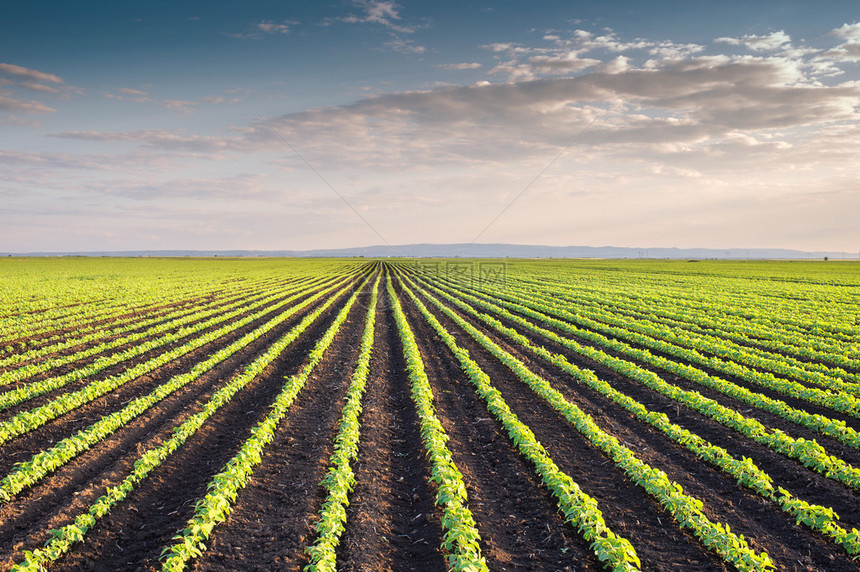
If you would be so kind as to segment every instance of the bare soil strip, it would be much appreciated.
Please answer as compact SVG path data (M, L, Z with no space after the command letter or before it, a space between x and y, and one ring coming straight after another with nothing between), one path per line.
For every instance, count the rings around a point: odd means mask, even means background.
M234 302L229 300L243 296L248 299L274 289L287 287L290 281L282 280L255 291L247 290L240 292L224 292L218 295L209 295L157 307L145 308L130 314L99 320L68 329L62 339L45 336L39 339L46 340L43 344L31 341L27 343L26 351L55 345L59 342L73 344L65 348L4 367L0 367L0 372L10 371L29 364L40 363L50 359L73 354L127 336L139 333L167 322L166 316L178 311L184 312L181 317L197 312L202 308L213 310L222 308ZM75 362L26 379L25 383L65 371L71 371L94 360L91 358L83 358ZM98 333L101 329L102 336L85 342L73 343L79 332L84 331L84 337ZM98 357L110 355L139 342L134 342L101 352ZM120 333L113 333L117 329L131 328ZM156 320L148 324L142 324L151 320Z
M254 425L268 413L268 406L280 390L286 376L296 373L310 350L335 316L346 297L341 297L273 364L209 419L207 423L130 495L123 504L106 517L88 536L85 543L58 563L60 568L71 569L125 570L145 569L158 560L160 550L191 516L194 502L205 493L205 484L235 453ZM139 439L129 438L122 432L115 434L104 447L120 455L112 465L101 455L112 455L100 448L74 461L33 489L23 500L39 500L43 494L53 499L34 519L31 511L26 511L6 528L25 541L12 543L0 535L0 546L11 546L13 552L3 557L20 559L20 550L41 545L46 539L44 531L66 523L103 493L106 486L118 484L141 452L163 442L181 420L162 414L162 404L151 413L165 421L160 427L138 426L132 428ZM58 494L53 480L69 476L75 477L77 491ZM242 353L241 363L251 362L267 344L262 344ZM97 457L98 473L81 478L80 473L88 473L86 463L94 460L90 457ZM182 420L197 411L196 402L186 402ZM281 335L292 326L288 325L277 328ZM223 377L229 377L230 369L219 369ZM133 447L126 452L120 448L132 443ZM266 341L276 340L273 333ZM215 391L217 383L206 392Z
M325 355L310 377L264 454L262 461L245 489L241 491L228 520L216 529L203 556L194 561L192 569L206 571L297 570L307 563L303 551L313 538L315 521L322 502L318 484L326 473L344 397L360 348L365 316L364 308L357 302ZM369 297L369 290L359 295L360 299Z
M402 297L401 301L414 331L434 393L437 414L450 438L448 445L458 468L462 472L469 496L469 507L475 518L483 542L482 551L491 570L551 570L555 571L600 570L602 566L586 541L570 526L565 524L554 499L529 464L517 452L500 423L491 417L482 401L459 368L459 364L406 297Z
M818 441L831 455L835 455L856 466L860 466L860 451L827 436L786 420L776 415L760 409L754 408L750 405L646 363L640 361L632 357L584 339L575 338L582 345L597 348L614 357L628 361L655 373L668 382L688 391L697 391L705 397L712 399L725 406L742 412L746 415L754 417L769 427L779 429L792 437ZM834 419L845 421L851 427L860 430L860 421L856 418L813 405L807 402L772 392L768 392L759 386L747 383L742 380L703 368L699 368L720 378L736 383L753 391L784 401L794 407L813 413L818 413ZM613 375L607 368L581 357L566 349L559 352L567 356L571 362L579 366ZM570 334L546 324L539 325L564 337L570 337ZM525 335L532 336L520 327L502 318L496 316L507 325L516 329ZM662 355L668 359L678 360L669 355L664 355L656 351L648 350L655 355ZM521 316L526 319L535 322L531 317ZM542 346L544 338L537 338ZM628 344L634 347L641 347L634 344Z
M551 364L503 338L477 320L466 317L471 323L492 337L508 351L527 364L531 370L548 380L569 399L598 421L600 425L627 445L644 461L666 472L669 477L683 486L686 492L705 502L705 511L712 520L728 523L736 533L743 534L757 550L767 551L779 570L856 570L856 566L842 549L806 528L795 525L794 519L783 513L775 504L768 502L737 484L732 478L702 462L693 454L591 389L576 383L568 375ZM532 335L532 342L558 353L569 354L563 347ZM616 386L621 376L601 368L597 375ZM529 336L526 330L519 328L524 335Z
M608 526L614 531L630 540L642 562L643 569L664 571L678 570L680 565L692 570L726 570L725 565L714 555L705 549L693 535L682 531L672 522L672 517L639 487L632 482L569 424L564 418L538 397L522 382L446 316L437 312L433 312L442 324L455 335L460 345L469 351L471 356L488 375L514 413L529 426L557 464L588 494L597 500ZM493 335L494 340L507 350L511 349L497 336ZM525 364L532 368L530 361L526 359Z
M131 400L150 391L174 375L190 370L198 362L269 320L287 308L279 308L270 312L237 330L210 342L146 374L131 380L112 391L57 418L9 443L0 446L0 471L6 468L6 459L13 459L16 447L24 451L23 455L32 454L37 447L42 448L57 441L94 422L104 415L119 409ZM61 394L79 389L94 381L120 374L129 368L188 343L188 339L183 339L153 350L131 360L112 366L93 376L79 382L27 401L0 414L0 420L5 420L22 411L33 409L49 402ZM300 303L319 289L314 289L296 299L289 307ZM226 323L222 323L206 330L218 329L243 318L238 316ZM295 322L297 317L291 317L289 323ZM198 332L195 339L206 332ZM24 460L16 457L13 462Z
M361 443L355 469L357 483L348 507L346 528L338 557L342 570L352 572L373 572L414 570L420 572L445 571L446 567L440 549L442 534L439 512L434 505L435 493L429 482L429 465L424 455L419 433L419 424L413 403L409 395L409 384L401 344L390 307L383 302L386 293L382 290L377 319L374 349L361 418Z
M0 420L5 420L22 410L36 407L63 393L80 389L93 381L121 373L126 369L188 343L188 341L241 319L248 315L273 306L288 295L237 315L227 321L220 322L168 344L153 348L141 355L113 364L93 375L80 380L69 383L61 388L43 394L28 400L16 406L10 407L0 412ZM25 385L48 378L58 377L85 367L101 360L121 353L139 345L152 341L151 337L130 342L114 348L108 349L97 355L89 356L41 373L21 381L17 385ZM219 317L214 314L179 325L154 335L161 336L170 335L182 329L203 322ZM251 301L264 298L271 294L259 294L252 297ZM0 391L12 389L15 385L0 387ZM229 311L235 311L240 308L236 306Z

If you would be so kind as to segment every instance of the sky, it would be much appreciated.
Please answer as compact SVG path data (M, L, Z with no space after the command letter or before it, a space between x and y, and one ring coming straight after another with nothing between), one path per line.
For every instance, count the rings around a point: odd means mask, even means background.
M172 249L306 249L418 243L500 243L627 247L778 248L859 252L860 234L860 14L855 1L591 2L564 1L498 2L392 0L69 2L5 0L0 4L0 252Z

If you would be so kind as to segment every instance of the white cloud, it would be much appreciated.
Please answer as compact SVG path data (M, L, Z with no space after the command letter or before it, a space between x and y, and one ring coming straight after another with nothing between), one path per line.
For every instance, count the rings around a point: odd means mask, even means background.
M560 56L533 56L526 60L533 73L539 75L565 75L585 70L600 64L600 60L589 58L579 58L576 52L569 52L568 54Z
M630 67L630 58L620 55L600 67L598 71L609 74L614 74L621 73L628 70Z
M726 43L732 45L744 46L754 51L774 51L791 46L791 37L782 30L765 35L746 35L741 38L737 38L723 37L715 39L715 42Z
M52 113L55 109L37 100L23 99L16 91L22 89L47 95L58 95L62 97L67 97L69 93L80 93L80 89L65 85L62 79L56 75L17 65L5 63L0 63L0 88L5 88L0 90L0 111L11 113L22 113L28 115L40 115ZM4 124L10 124L38 126L37 123L8 118L4 118Z
M126 142L137 143L149 148L167 151L211 154L215 154L233 151L248 150L249 145L241 137L224 137L189 135L182 130L144 130L140 131L112 132L77 131L57 133L50 136L59 138L98 142Z
M396 37L384 43L384 46L395 51L403 53L420 54L426 52L426 47L424 46L418 45L410 39Z
M44 82L60 84L64 83L62 79L56 75L16 65L5 63L0 63L0 73L2 73L38 82Z
M114 89L118 93L106 92L103 96L107 98L124 101L131 101L141 103L151 101L151 98L148 92L136 89L123 87Z
M436 66L438 69L453 70L467 70L478 69L482 67L482 64L475 62L462 62L464 63L443 64Z
M15 113L22 113L30 115L39 115L51 113L57 110L34 100L27 101L14 98L0 93L0 111Z
M820 62L825 62L824 65L827 66L829 62L838 63L851 63L860 62L860 23L844 24L842 27L831 30L828 35L845 40L845 42L822 53L816 59ZM838 72L842 73L840 68L835 68ZM829 70L834 69L830 66ZM838 75L832 73L829 75Z
M194 112L197 103L193 101L166 99L161 103L162 107L185 114L190 114Z
M482 47L497 53L506 53L510 56L516 56L525 54L540 53L548 51L544 49L527 48L515 43L494 43L483 45Z
M353 3L363 10L363 15L358 15L352 14L342 18L341 21L349 23L372 23L381 25L393 31L401 33L411 33L415 31L415 27L397 23L401 20L400 13L401 8L396 2L389 0L355 0Z
M648 48L648 53L663 59L682 59L704 51L704 46L697 44L686 43L682 44L669 41L662 41Z
M270 20L264 20L256 24L256 28L261 31L268 34L289 34L294 26L299 24L296 21L286 20L280 23L277 23Z
M141 90L130 88L117 88L117 91L128 95L141 96L148 96L147 92Z
M238 174L233 176L219 177L203 177L172 179L154 182L150 178L137 180L124 179L105 182L92 181L81 186L84 192L130 198L139 201L181 199L194 199L240 201L270 201L278 194L268 188L266 175L258 174Z
M844 24L839 28L833 30L828 34L843 39L849 42L860 42L860 21L852 24Z
M860 42L855 42L849 43L847 42L820 54L817 59L821 60L844 63L856 62L860 61ZM831 70L834 68L827 68L826 69ZM837 73L842 73L840 69ZM839 75L837 74L828 74L831 75Z
M240 39L248 39L259 40L271 35L283 35L290 34L294 28L301 23L294 20L283 20L279 22L264 19L257 23L250 26L242 32L224 33L228 37Z

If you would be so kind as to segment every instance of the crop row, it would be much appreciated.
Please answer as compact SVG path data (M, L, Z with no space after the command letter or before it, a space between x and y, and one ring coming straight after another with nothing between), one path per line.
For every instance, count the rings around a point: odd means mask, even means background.
M24 560L11 569L15 572L26 572L40 571L69 551L74 544L83 541L84 535L96 525L97 521L126 498L135 488L203 426L207 419L232 399L234 395L254 379L313 323L339 297L347 291L348 286L337 292L283 336L219 390L204 404L200 410L174 429L170 438L161 445L149 449L134 463L132 471L116 486L108 487L105 493L85 511L79 514L72 522L52 532L52 537L42 548L24 552Z
M404 289L415 306L460 363L461 368L475 387L478 394L485 402L488 410L502 425L520 454L532 464L542 481L552 493L564 518L587 540L598 559L615 571L638 570L641 564L635 550L629 541L613 532L607 525L596 500L582 491L569 475L560 470L546 450L537 440L531 429L519 420L506 403L498 390L493 387L488 376L469 355L467 351L458 346L454 338L411 290Z
M642 461L628 448L598 426L590 416L568 400L545 380L531 371L519 360L424 290L425 297L450 318L464 331L510 370L524 383L556 410L584 437L610 459L635 483L642 488L668 511L682 528L687 528L707 547L740 570L773 570L773 565L767 553L756 553L742 536L735 535L726 524L712 522L704 513L702 501L685 493L680 485L672 480L661 470L653 467Z
M120 410L103 417L93 424L75 434L60 441L49 449L37 453L28 461L19 464L0 481L0 501L8 500L26 488L31 486L61 466L73 459L151 408L173 393L195 380L257 339L333 290L332 288L320 292L278 314L271 320L224 348L211 355L205 360L197 363L189 372L175 375L146 395L134 399Z
M386 285L401 342L411 387L411 395L417 409L420 422L420 433L431 464L431 480L437 486L436 504L442 508L443 545L449 570L453 572L476 572L488 570L485 559L481 556L480 537L473 517L467 505L467 494L462 475L456 466L447 445L448 436L434 411L432 391L414 335L407 321L389 276Z
M651 411L641 403L614 388L591 371L581 369L573 365L562 354L554 354L491 316L479 312L461 300L437 288L429 287L459 307L482 321L520 346L543 358L568 374L579 383L584 384L663 433L672 440L732 477L738 482L767 500L776 503L779 508L795 518L797 522L824 534L842 546L852 556L860 554L860 533L855 529L848 531L837 524L839 517L832 508L813 504L795 497L782 487L774 487L772 478L754 464L750 458L737 459L724 449L716 446L676 424L670 422L665 414ZM472 299L473 304L488 309L544 338L576 350L584 350L555 333L497 307ZM592 349L588 358L633 380L652 373L644 370L638 370L634 365Z
M152 312L140 309L126 319L106 316L107 322L95 324L89 322L75 327L73 333L67 332L57 335L55 339L39 339L39 346L25 352L12 354L0 360L0 366L5 368L61 352L91 343L113 338L155 326L161 322L165 323L189 314L196 314L209 308L227 307L232 302L242 299L254 298L254 294L262 290L271 290L275 287L285 285L281 283L265 288L250 286L232 291L228 294L216 297L207 297L205 301L189 300L179 304L157 308ZM134 339L122 338L128 341L104 346L98 353L110 347L115 347ZM67 363L96 353L85 354L75 353L75 359L64 361Z
M194 513L184 529L174 537L175 543L163 550L163 571L177 572L184 570L189 560L200 556L205 548L205 543L216 526L226 520L230 513L240 490L245 486L255 467L262 462L263 451L271 442L279 425L309 377L321 360L345 321L358 296L358 289L350 297L327 330L314 346L300 372L288 378L282 389L270 407L270 413L252 429L250 437L244 442L236 455L230 459L222 471L212 478L207 487L207 494L196 503ZM269 352L273 360L278 353ZM359 290L368 282L368 277Z
M860 445L860 434L844 422L789 406L784 402L750 390L737 384L710 374L688 364L653 354L647 349L638 348L629 344L625 340L637 341L637 336L619 328L612 328L612 337L573 325L578 318L566 309L546 303L541 297L518 295L511 290L488 290L492 295L472 289L471 292L511 310L541 321L572 336L620 353L726 395L732 398L777 415L785 419L834 438L853 447ZM806 440L797 449L807 449L810 467L820 464L815 458L820 458L822 473L826 473L832 466L826 460L830 456L816 443ZM721 406L697 394L696 399L687 401L700 403L699 412L710 410L720 418L724 417ZM746 420L741 423L746 424L750 432L757 435L768 432L758 421ZM782 442L781 449L788 451L793 449L794 440L783 434L777 441ZM740 414L732 411L731 418L744 419ZM860 483L855 477L845 483ZM841 473L847 467L843 466L833 474Z
M830 392L823 389L806 386L798 382L777 377L768 372L760 372L740 364L714 356L710 357L702 354L704 352L713 354L720 351L711 344L703 342L692 349L659 338L660 333L647 324L630 320L613 319L614 325L597 321L603 319L609 321L610 317L603 315L591 315L577 306L577 314L571 314L571 321L591 330L635 343L656 351L723 373L786 395L860 418L860 399L843 391ZM679 339L686 336L670 333L666 333L667 339ZM550 307L554 309L569 305L554 302ZM510 291L524 292L524 290L509 287ZM814 379L811 371L807 381ZM834 384L841 383L834 380Z
M126 383L143 375L223 336L235 331L277 309L287 306L296 299L308 295L304 290L279 302L273 307L268 307L258 312L196 338L183 345L142 363L126 369L120 374L95 381L76 391L64 394L44 405L31 410L22 411L10 419L0 424L0 444L7 442L11 439L34 429L55 418L118 388Z
M345 526L350 494L356 481L352 464L358 453L360 434L360 415L369 372L375 332L375 318L380 278L377 277L372 290L360 346L359 356L348 388L333 452L330 459L330 468L319 485L327 493L319 513L320 519L315 526L318 537L306 550L309 560L304 572L335 572L337 568L337 551Z
M184 309L163 317L155 318L141 331L98 344L71 354L55 357L12 370L0 374L0 386L19 382L31 377L92 356L100 356L113 349L150 338L158 343L156 347L170 343L193 333L182 327L195 323L212 325L230 318L274 300L279 293L269 293L250 297L246 294L240 293L220 304L202 305L190 311ZM112 356L102 356L94 363L99 367L94 372L139 354L138 348L129 348ZM68 378L74 380L82 379L79 373L83 368L78 367L75 371L76 375ZM4 395L0 395L0 408L9 401ZM25 389L21 388L19 393L23 393Z
M615 313L613 308L602 305L593 305L590 309L580 302L581 298L577 297L577 307L579 314L605 324L617 326L677 345L690 348L723 358L818 386L846 391L855 395L860 395L860 385L850 382L860 379L860 377L839 368L831 368L819 363L808 363L792 357L738 344L707 333L699 333L675 328L648 320L635 319ZM559 291L547 290L548 294L570 301L571 297Z

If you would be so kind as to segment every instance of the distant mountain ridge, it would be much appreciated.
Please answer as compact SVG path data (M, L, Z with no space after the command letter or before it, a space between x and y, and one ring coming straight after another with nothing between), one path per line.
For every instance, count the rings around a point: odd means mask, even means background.
M431 257L448 258L458 257L469 258L632 258L681 259L822 259L826 257L834 259L858 259L857 253L814 251L805 251L786 249L760 249L652 248L524 245L514 244L433 244L387 245L333 249L297 250L155 250L62 252L0 253L3 256L38 256L143 257L357 257L375 258L394 257L419 258Z

